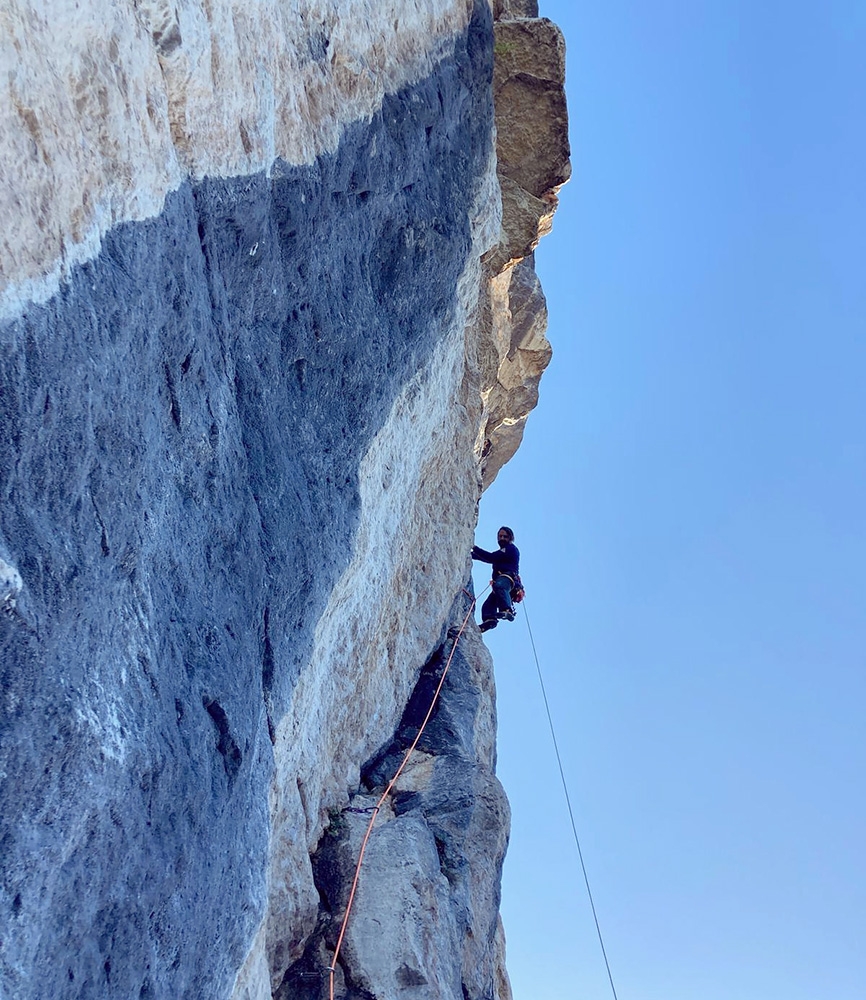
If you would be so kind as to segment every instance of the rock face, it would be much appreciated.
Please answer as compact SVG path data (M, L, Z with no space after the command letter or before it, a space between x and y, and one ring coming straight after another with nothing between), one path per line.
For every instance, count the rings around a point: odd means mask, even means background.
M508 805L495 773L495 708L493 702L492 663L476 629L471 626L454 651L438 707L382 813L363 861L365 865L337 972L339 994L353 998L405 995L444 998L510 996L502 967L501 932L498 925L499 879L507 841ZM347 808L334 816L312 860L321 901L317 930L309 939L302 958L290 967L276 998L317 998L324 969L329 965L370 813L417 735L456 640L458 624L471 607L462 595L452 611L450 634L423 669L392 740L362 767L360 787Z
M93 259L105 234L118 223L148 219L161 213L164 198L187 178L238 177L269 171L278 158L295 165L312 165L321 154L335 152L347 124L362 121L381 110L383 98L426 78L467 28L473 7L467 0L432 0L421 5L398 0L302 0L288 5L275 0L175 0L122 0L109 6L89 0L76 4L74 13L59 0L42 5L27 0L7 0L0 48L8 99L0 103L4 182L0 191L0 213L9 223L0 237L0 318L17 314L24 305L50 297L76 264Z
M540 293L524 262L495 277L481 258L502 253L493 112L494 28L487 2L215 2L78 4L74 15L21 1L10 6L2 46L10 100L0 104L0 207L9 221L0 256L0 853L0 995L19 998L259 998L321 995L321 967L342 905L363 809L413 725L461 612L482 470L513 444L495 428L526 418L546 359ZM497 887L507 835L507 805L494 775L495 712L490 660L473 625L463 637L433 722L377 828L338 973L345 996L508 998Z

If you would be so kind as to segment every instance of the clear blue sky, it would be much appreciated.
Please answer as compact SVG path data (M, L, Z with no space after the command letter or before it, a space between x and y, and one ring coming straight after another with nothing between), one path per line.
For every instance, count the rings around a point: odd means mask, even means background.
M862 1000L866 995L866 68L866 3L609 1L600 4L542 0L542 11L566 32L574 175L537 262L548 297L554 358L521 450L483 500L477 542L491 548L501 522L517 531L529 610L619 1000ZM513 805L513 831L503 890L510 973L517 1000L599 1000L611 996L574 848L523 618L487 637L496 662L500 717L499 772Z

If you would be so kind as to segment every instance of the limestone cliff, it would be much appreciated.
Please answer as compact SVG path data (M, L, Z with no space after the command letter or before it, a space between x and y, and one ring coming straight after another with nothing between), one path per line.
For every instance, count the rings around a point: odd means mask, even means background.
M7 99L0 104L0 302L0 685L0 854L0 997L247 998L318 996L358 837L358 818L413 726L466 601L463 590L479 492L517 445L512 432L534 403L547 351L540 294L526 258L536 238L510 236L508 183L531 183L503 151L522 97L493 98L501 78L558 36L547 21L517 20L524 39L503 50L487 0L258 2L129 0L71 5L14 0L4 8L0 45ZM509 812L495 773L495 712L490 658L472 626L461 641L435 717L376 830L338 973L341 996L507 998L497 893ZM560 158L543 181L520 189L549 208L566 171Z

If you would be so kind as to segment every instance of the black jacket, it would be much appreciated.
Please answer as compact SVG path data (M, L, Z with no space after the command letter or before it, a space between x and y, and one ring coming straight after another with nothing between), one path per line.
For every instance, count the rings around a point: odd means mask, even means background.
M502 574L507 575L515 580L519 572L519 551L513 543L507 543L505 546L493 552L486 551L477 546L472 547L471 557L476 560L492 564L494 578Z

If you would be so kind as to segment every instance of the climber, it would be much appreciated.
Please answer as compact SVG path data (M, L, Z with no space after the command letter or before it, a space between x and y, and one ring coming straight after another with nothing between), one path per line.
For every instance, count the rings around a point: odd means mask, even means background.
M492 591L482 606L480 630L483 632L496 627L500 619L514 621L515 614L511 591L519 583L519 552L514 543L514 532L504 525L498 530L497 539L500 548L492 553L475 546L471 552L472 559L492 564L493 570Z

